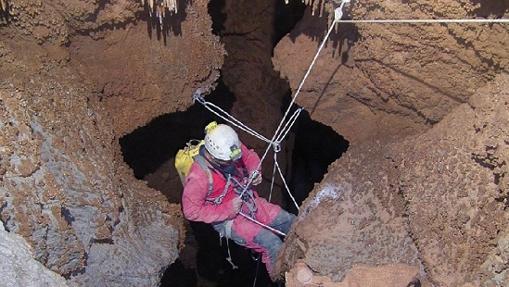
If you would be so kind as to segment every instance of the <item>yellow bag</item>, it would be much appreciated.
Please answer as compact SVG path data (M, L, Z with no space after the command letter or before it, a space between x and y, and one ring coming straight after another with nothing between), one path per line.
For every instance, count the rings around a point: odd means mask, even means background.
M190 140L183 149L180 149L177 153L175 157L175 167L180 178L182 183L184 183L186 177L189 173L191 167L194 161L194 159L199 153L200 147L204 144L204 140Z
M212 176L208 166L204 158L199 155L200 147L205 144L204 140L199 140L193 139L188 142L184 148L178 151L175 157L175 167L183 185L185 182L185 180L190 171L192 165L195 160L197 160L202 169L207 173L209 184L209 194L212 189ZM207 133L214 129L218 126L217 122L211 121L205 128L205 132Z

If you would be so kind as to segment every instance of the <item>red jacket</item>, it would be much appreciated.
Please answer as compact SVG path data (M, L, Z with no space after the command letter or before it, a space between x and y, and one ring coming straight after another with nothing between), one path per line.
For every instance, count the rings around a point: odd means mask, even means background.
M221 203L217 204L206 200L206 198L215 197L223 193L226 184L226 180L223 175L219 172L211 169L213 180L213 188L212 193L208 196L208 187L209 181L206 173L197 162L194 162L188 175L185 180L184 189L182 197L182 207L185 218L192 221L198 221L207 223L220 222L225 220L234 218L237 214L237 210L233 210L232 199L237 196L232 185L226 193ZM254 151L249 149L242 143L241 148L242 153L241 162L250 174L257 168L260 161L259 157Z

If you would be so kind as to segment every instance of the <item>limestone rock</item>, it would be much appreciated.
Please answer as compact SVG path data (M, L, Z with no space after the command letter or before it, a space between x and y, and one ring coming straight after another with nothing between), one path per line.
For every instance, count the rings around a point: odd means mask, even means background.
M509 185L507 180L509 157L509 75L498 76L494 82L480 89L470 100L468 104L461 105L428 132L414 138L410 138L401 145L395 145L390 148L397 162L401 162L400 169L399 189L407 201L407 213L409 217L409 227L429 273L438 285L455 286L470 282L479 282L483 286L503 286L507 284L508 265L500 262L507 258L507 233L509 229L509 214L508 205Z
M398 263L420 267L422 278L441 286L460 286L471 284L475 286L505 286L507 282L507 232L509 228L507 170L506 165L509 160L508 142L509 134L509 75L500 75L494 82L478 91L469 102L458 107L430 130L418 136L409 136L404 141L369 143L351 148L348 153L332 165L327 176L306 201L283 254L283 270L289 270L300 258L313 270L336 281L343 280L351 266L358 264L376 265Z
M142 10L137 1L56 1L15 1L11 7L9 24L0 24L0 179L0 219L9 232L22 236L32 248L34 259L66 279L68 284L83 286L156 286L165 268L177 258L184 232L180 207L169 203L160 192L135 179L132 172L123 161L117 138L161 114L183 109L190 105L192 91L199 86L212 84L217 78L224 52L216 37L210 33L211 20L207 12L207 1L195 1L183 8L179 23L181 32L152 38L144 21L134 21ZM81 43L82 50L73 43ZM155 63L160 67L156 72Z
M338 32L332 35L302 90L298 103L309 110L313 118L332 127L352 142L395 134L399 137L402 132L413 133L439 121L454 108L467 101L477 88L492 80L500 71L509 69L508 53L509 37L509 27L503 24L487 25L456 24L448 25L431 24L418 25L344 24L339 27ZM404 3L393 1L372 1L352 2L349 14L355 19L473 18L477 17L508 16L506 4L488 3L474 5L469 1L443 1L430 3L424 0L411 0ZM280 71L282 76L288 79L293 90L296 89L317 49L319 43L327 29L327 17L312 16L308 10L301 22L275 48L273 60L275 68Z
M509 158L508 54L509 28L505 25L340 25L338 34L332 36L303 89L298 102L309 110L314 119L333 127L351 142L348 153L330 166L328 174L306 200L282 257L282 270L290 270L298 260L302 260L315 272L339 283L354 265L365 264L372 266L403 264L420 267L420 276L439 286L507 286L506 236L509 223L507 165ZM372 1L354 2L349 8L351 18L359 19L508 17L507 4L464 1L444 1L434 2L413 0L402 3L391 1ZM273 63L295 90L308 66L327 27L327 17L317 18L307 13L301 23L279 43L274 52Z
M49 270L39 262L34 259L31 249L25 240L21 236L5 231L4 227L0 223L0 256L3 260L0 260L0 278L2 286L21 287L41 287L45 286L50 287L61 287L68 286L65 279L56 273Z
M304 263L300 262L286 274L286 282L285 283L287 287L310 287L314 286L333 287L403 287L422 286L418 278L419 272L418 268L401 264L396 264L376 266L358 265L353 266L348 272L345 277L341 282L335 282L325 276L315 275Z

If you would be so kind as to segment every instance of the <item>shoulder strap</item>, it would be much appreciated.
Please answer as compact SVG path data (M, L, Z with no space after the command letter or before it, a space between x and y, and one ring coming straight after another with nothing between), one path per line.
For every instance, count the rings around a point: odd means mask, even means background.
M204 157L199 154L195 156L194 159L199 165L202 169L207 174L208 180L208 189L207 196L211 194L213 191L213 179L212 174L210 168L207 163Z
M221 204L222 201L226 194L230 188L232 182L231 181L231 176L227 175L227 182L224 188L223 187L223 192L218 196L213 198L209 198L213 191L214 186L213 185L213 180L212 173L211 169L214 168L209 165L207 160L201 155L197 155L194 160L197 161L201 168L206 172L208 179L208 189L207 196L206 200L213 203L217 205Z

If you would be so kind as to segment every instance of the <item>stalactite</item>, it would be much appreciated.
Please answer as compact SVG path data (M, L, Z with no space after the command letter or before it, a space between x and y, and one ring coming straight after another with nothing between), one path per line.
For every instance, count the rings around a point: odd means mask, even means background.
M329 0L299 0L303 3L311 7L311 12L313 16L318 12L319 17L321 17L325 14L327 14L329 19L329 25L332 21L331 20L333 16L333 11L335 7L335 6L339 6L339 2L341 1ZM289 0L285 0L285 4L289 4Z
M7 12L8 4L7 5L7 0L0 0L0 12Z
M147 4L148 6L149 13L151 17L155 15L159 20L162 24L162 22L165 16L166 17L167 13L177 13L178 9L177 0L141 0L141 1L143 5ZM5 0L0 0L0 1L4 1Z

